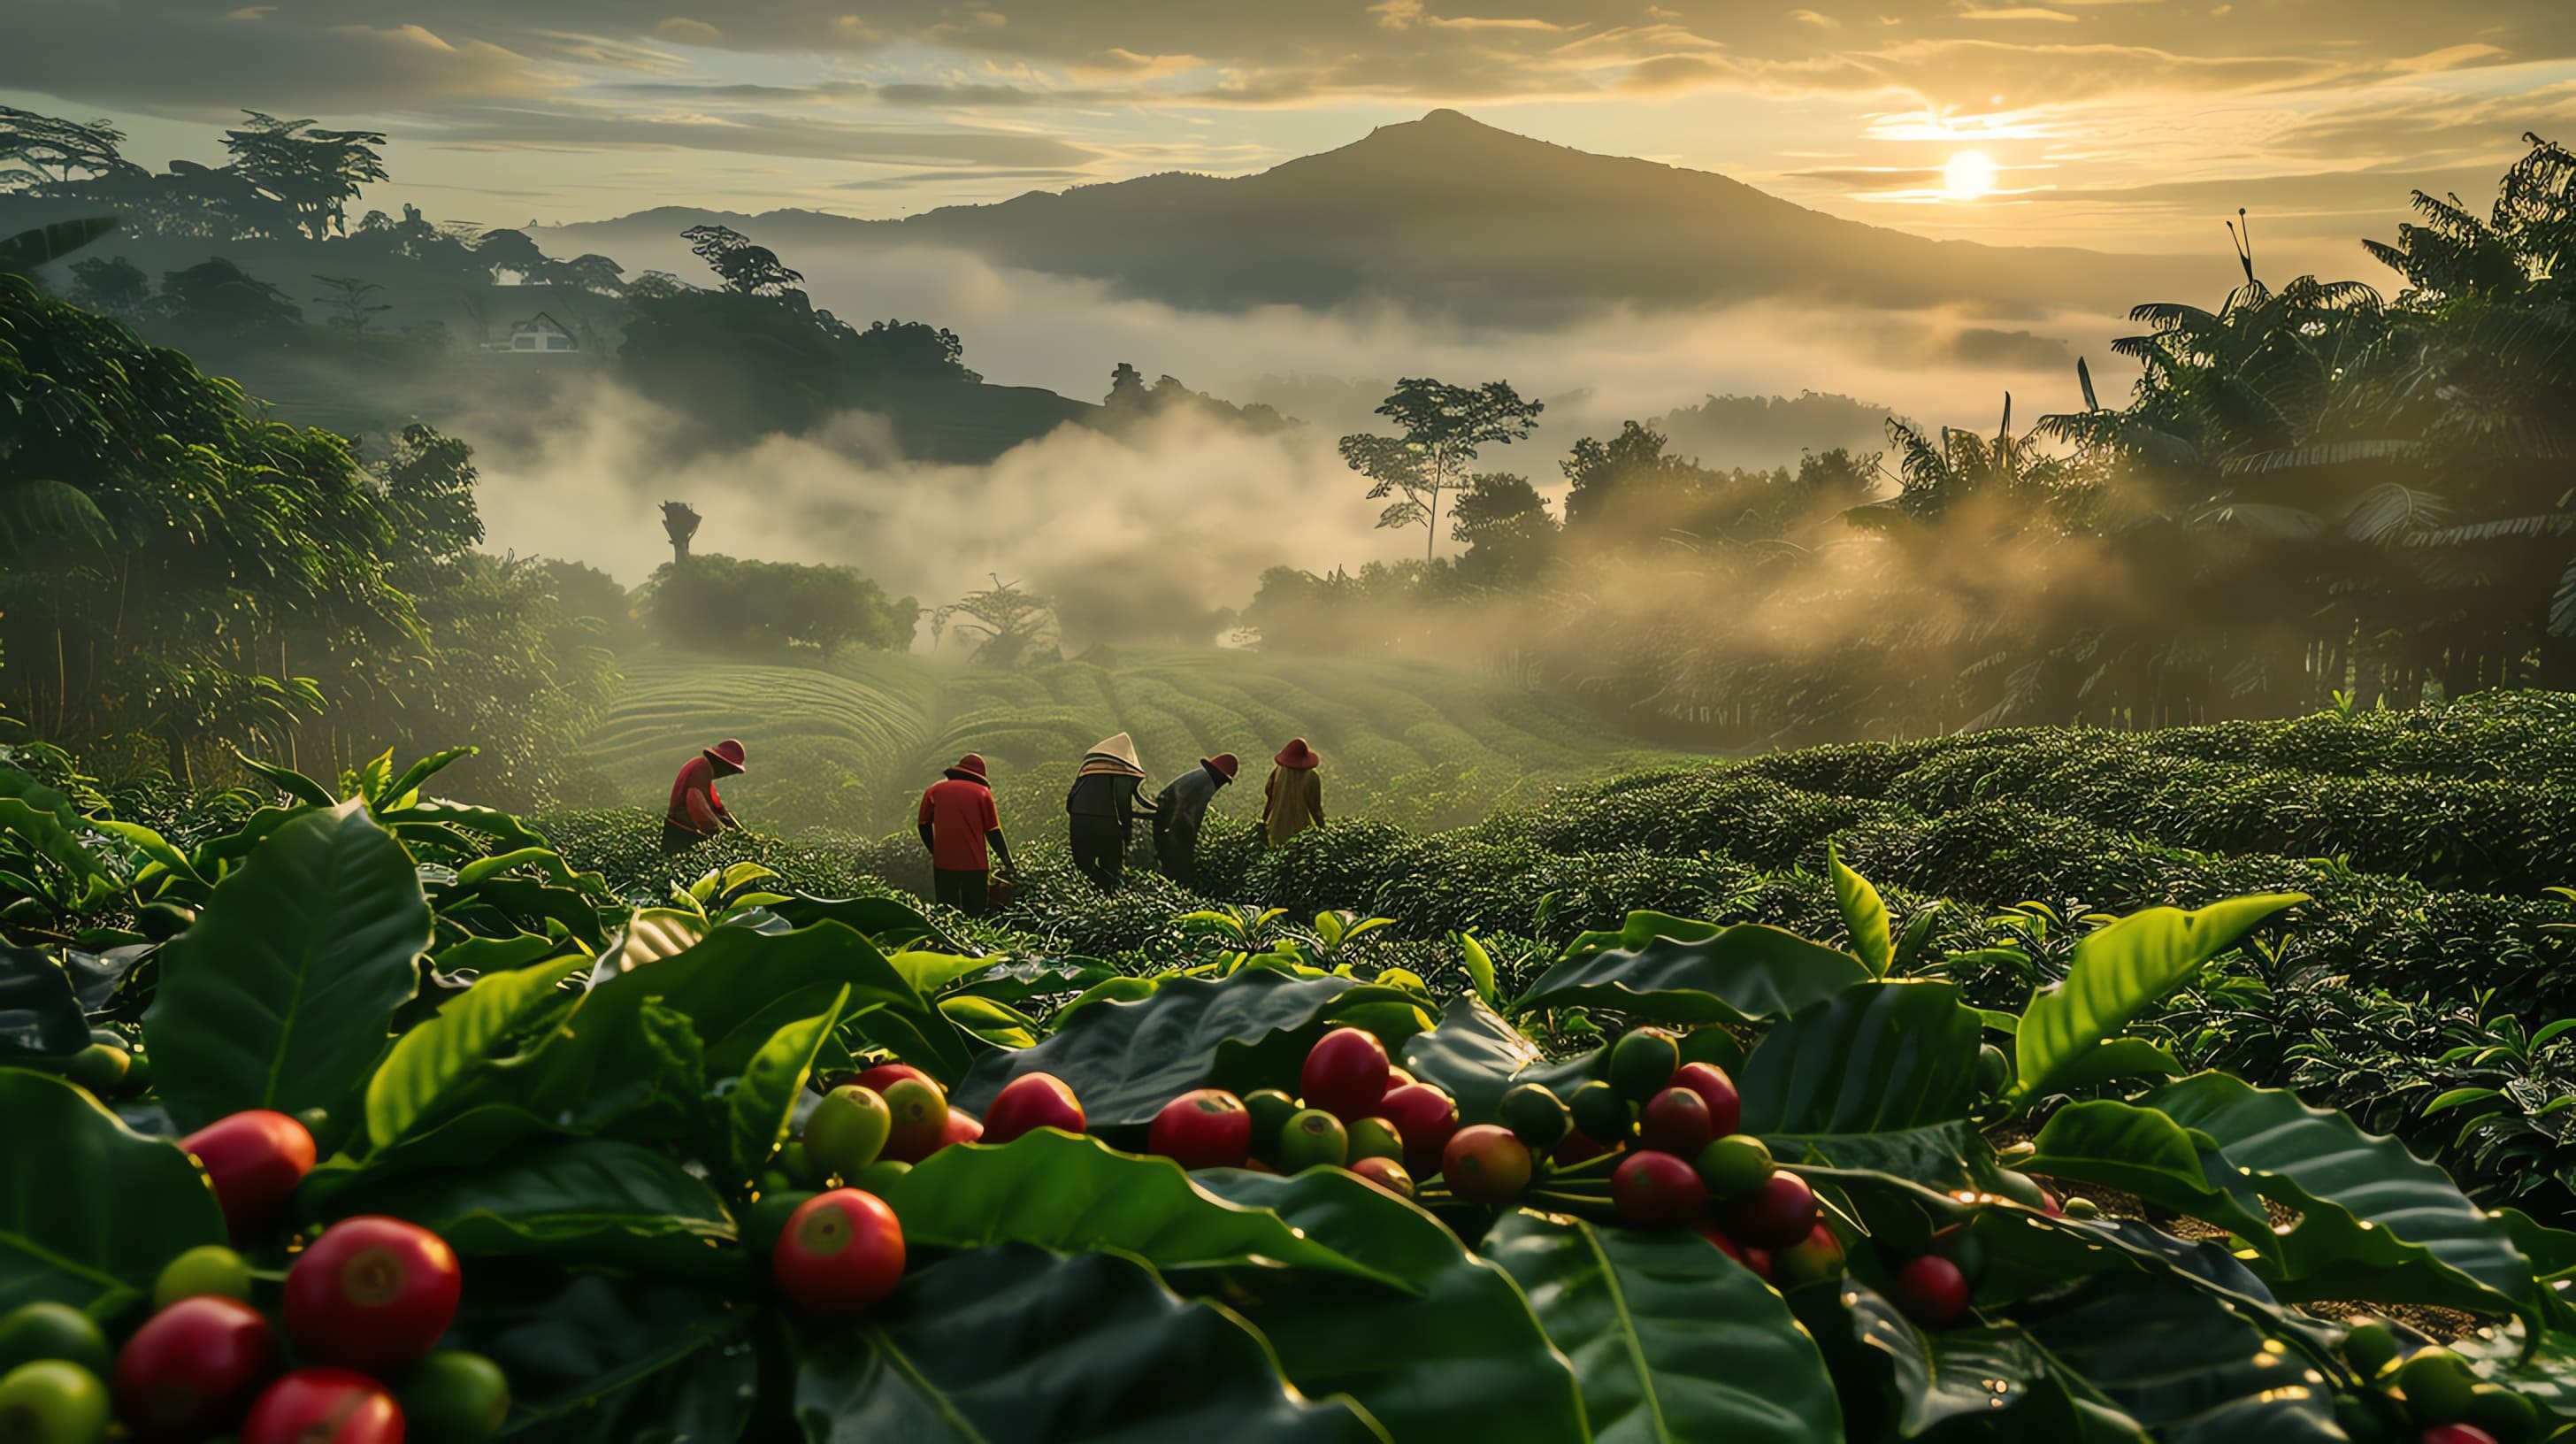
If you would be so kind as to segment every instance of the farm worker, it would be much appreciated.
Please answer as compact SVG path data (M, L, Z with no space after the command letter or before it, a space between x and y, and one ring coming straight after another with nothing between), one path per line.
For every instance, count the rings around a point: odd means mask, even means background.
M667 808L662 843L664 854L677 854L727 828L741 828L721 799L714 785L716 778L742 774L745 770L745 747L739 740L725 739L684 763L676 776Z
M1276 756L1265 790L1264 823L1268 842L1275 847L1311 827L1321 827L1326 823L1319 775L1320 757L1302 737L1291 740Z
M1007 874L1016 876L1017 868L1001 830L984 759L971 752L945 771L943 780L924 791L918 813L918 833L933 862L935 900L975 916L985 911L988 903L990 858L997 853Z
M1233 781L1240 766L1236 755L1222 752L1168 783L1153 801L1152 826L1156 853L1164 874L1186 886L1195 881L1194 851L1207 809L1217 791Z
M1123 880L1124 857L1137 813L1136 801L1139 785L1146 775L1130 735L1123 732L1103 740L1087 752L1066 798L1071 849L1077 866L1103 892L1115 892Z

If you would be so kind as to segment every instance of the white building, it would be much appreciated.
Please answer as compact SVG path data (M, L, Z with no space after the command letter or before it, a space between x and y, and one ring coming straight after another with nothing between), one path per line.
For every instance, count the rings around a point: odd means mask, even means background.
M580 350L577 338L569 329L544 312L539 312L512 325L506 339L486 342L485 349L500 352L523 353L571 353Z

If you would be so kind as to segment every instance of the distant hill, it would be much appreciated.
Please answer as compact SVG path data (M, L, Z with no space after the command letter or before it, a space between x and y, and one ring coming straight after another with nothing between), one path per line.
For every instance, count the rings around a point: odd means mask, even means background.
M790 256L826 248L915 244L967 250L1004 265L1099 280L1125 295L1224 313L1281 303L1322 309L1372 299L1466 322L1546 324L1624 306L1659 309L1785 298L1899 309L1954 305L1987 316L2026 316L2064 305L2109 311L2163 294L2196 295L2225 285L2224 266L2192 260L1939 241L1827 216L1715 173L1590 153L1527 138L1440 109L1417 121L1387 126L1350 145L1237 179L1170 173L874 222L790 209L753 216L668 208L563 229L579 249L613 248L707 222L732 225Z
M1670 437L1674 453L1690 456L1711 467L1767 468L1794 464L1799 452L1843 447L1858 452L1884 450L1891 409L1844 396L1809 391L1797 397L1710 396L1698 405L1673 409L1649 423Z

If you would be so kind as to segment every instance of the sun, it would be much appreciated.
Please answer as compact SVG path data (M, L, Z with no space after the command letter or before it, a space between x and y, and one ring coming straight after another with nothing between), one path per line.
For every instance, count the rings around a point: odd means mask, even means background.
M1953 156L1943 168L1943 189L1947 198L1960 201L1976 200L1994 192L1999 168L1993 159L1980 151L1966 151Z

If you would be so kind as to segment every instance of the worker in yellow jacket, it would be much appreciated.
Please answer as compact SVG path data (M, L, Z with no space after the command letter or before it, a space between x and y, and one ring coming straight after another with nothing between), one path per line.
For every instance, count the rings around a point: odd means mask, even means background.
M1265 790L1264 824L1267 841L1276 847L1311 827L1322 827L1326 822L1319 773L1321 758L1303 737L1292 739L1276 756Z

